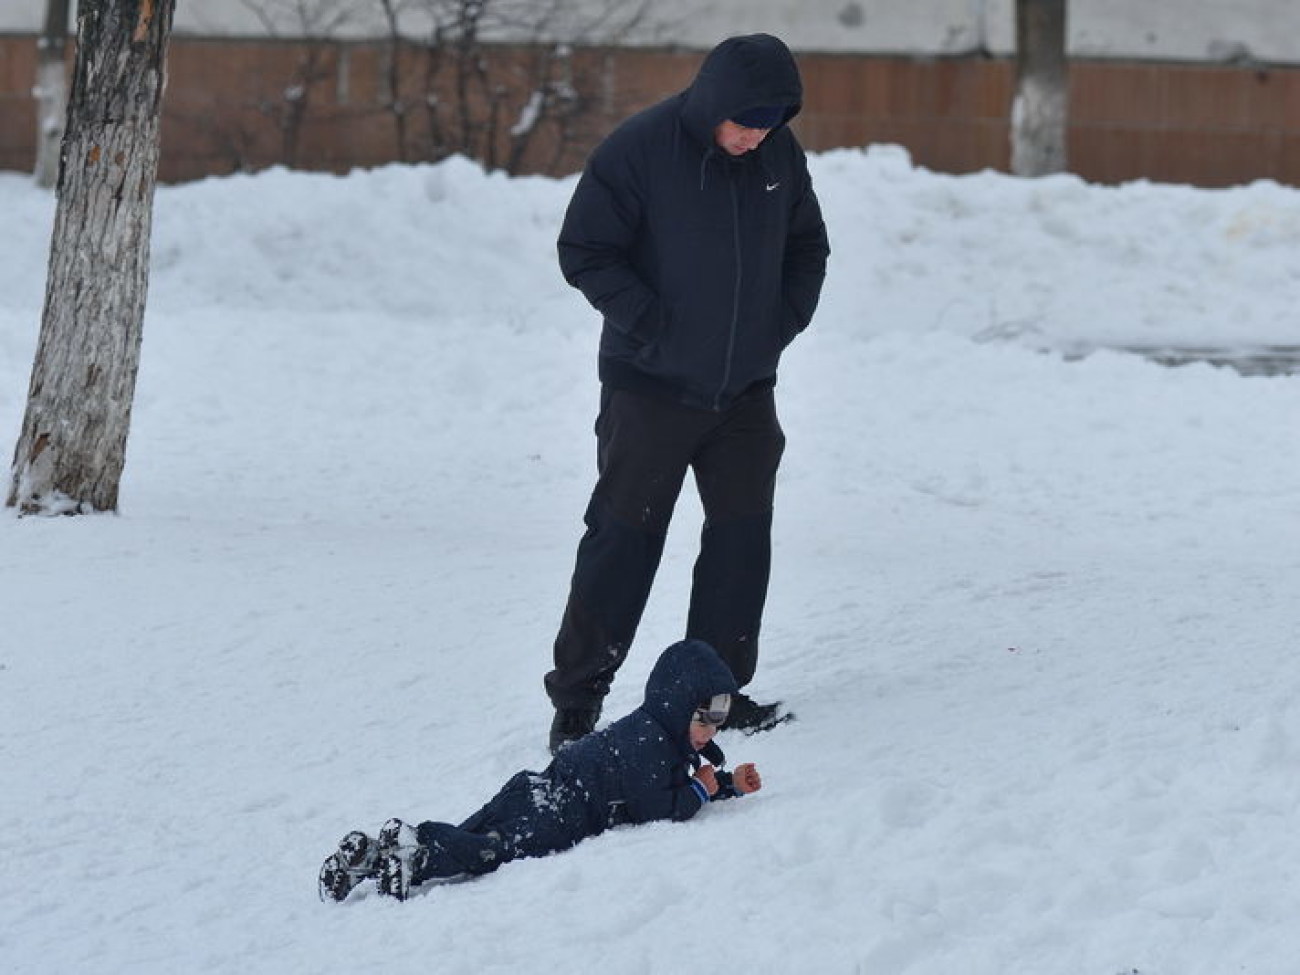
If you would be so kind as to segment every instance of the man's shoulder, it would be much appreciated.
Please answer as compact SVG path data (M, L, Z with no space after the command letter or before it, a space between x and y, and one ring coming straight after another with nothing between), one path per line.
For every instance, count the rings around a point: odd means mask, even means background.
M644 132L656 132L659 127L676 125L680 119L685 95L679 93L663 99L640 110L627 117L617 126L615 131L624 130L637 133Z
M621 122L605 137L597 148L598 152L616 153L661 144L669 138L679 123L681 104L681 95L670 97L630 115Z

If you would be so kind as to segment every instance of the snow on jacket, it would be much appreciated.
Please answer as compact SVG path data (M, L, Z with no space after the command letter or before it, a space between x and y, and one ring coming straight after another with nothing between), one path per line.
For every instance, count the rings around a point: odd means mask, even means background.
M658 395L692 406L721 410L747 391L774 385L781 352L809 323L817 306L829 251L826 230L801 146L786 124L802 109L802 87L796 63L785 44L771 35L755 34L725 40L707 56L690 88L626 120L593 151L570 202L558 242L561 270L604 317L600 348L600 377L607 385ZM752 107L786 105L785 119L752 151L734 158L716 145L713 132L720 123Z
M710 645L697 640L684 640L664 650L648 678L644 701L634 712L562 749L543 775L552 781L567 783L583 800L586 821L580 832L592 836L615 824L685 819L693 817L705 803L690 781L701 760L690 744L689 729L694 709L717 694L735 694L738 689L730 670ZM721 765L725 758L715 743L704 752L712 763Z

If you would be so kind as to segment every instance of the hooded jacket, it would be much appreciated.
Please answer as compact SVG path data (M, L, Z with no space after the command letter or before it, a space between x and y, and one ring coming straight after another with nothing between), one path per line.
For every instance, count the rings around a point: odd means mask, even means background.
M590 734L560 750L545 775L549 780L570 783L585 805L584 835L596 835L612 824L691 819L705 803L690 780L701 759L691 746L689 732L693 710L717 694L737 694L738 688L730 670L710 645L697 640L684 640L664 650L648 678L644 701L636 710L601 731ZM714 764L722 765L726 758L712 741L703 754Z
M563 274L605 318L600 345L600 378L606 385L655 395L691 406L721 410L751 389L774 386L781 351L809 324L819 299L829 248L821 211L808 174L805 154L787 124L802 108L802 84L793 56L782 41L765 33L726 39L707 56L690 88L624 121L592 154L570 201L557 245ZM720 123L756 106L785 106L785 116L757 149L735 158L716 145L714 131Z
M692 710L718 694L736 694L736 680L713 648L700 640L685 640L665 650L650 673L643 704L624 718L563 748L541 773L524 770L513 776L491 800L457 827L436 821L420 824L421 842L433 850L431 861L442 865L427 876L446 876L456 872L486 873L518 857L542 856L568 848L615 825L691 818L710 800L740 796L729 773L718 771L719 791L710 797L692 776L704 759L720 767L726 759L715 741L696 752L689 741Z

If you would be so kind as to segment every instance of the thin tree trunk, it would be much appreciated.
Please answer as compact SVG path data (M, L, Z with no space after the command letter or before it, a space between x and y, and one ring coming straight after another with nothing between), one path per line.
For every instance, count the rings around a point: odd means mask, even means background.
M401 34L396 0L379 0L388 31L386 57L383 72L387 90L383 96L394 123L398 162L408 161L408 106L403 98L402 87L403 74L402 67L404 42Z
M159 150L159 115L175 0L80 0L77 57L70 100L42 323L22 431L15 450L8 504L26 513L75 513L116 510L138 365L147 286L152 206Z
M1011 168L1014 175L1037 176L1065 171L1067 167L1068 65L1066 54L1066 0L1016 0L1016 91L1012 114L1012 137Z
M44 28L38 43L37 77L34 93L37 99L37 149L34 176L39 187L46 189L53 188L57 182L67 106L67 92L65 54L67 43L69 11L69 0L47 0Z

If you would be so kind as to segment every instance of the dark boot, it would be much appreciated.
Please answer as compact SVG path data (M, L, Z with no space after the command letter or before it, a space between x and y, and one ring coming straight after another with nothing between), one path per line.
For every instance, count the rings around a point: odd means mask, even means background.
M364 880L377 874L378 843L361 831L349 832L340 842L338 850L324 861L318 879L318 892L323 901L343 902L350 892Z
M781 724L794 719L795 715L784 708L783 703L778 701L767 704L759 704L747 695L741 693L733 696L730 710L726 721L722 726L722 730L739 730L748 735L772 729Z
M579 708L560 708L556 710L549 736L549 749L553 756L564 746L583 737L593 731L601 713L600 708L591 709Z
M376 863L377 886L380 894L404 901L409 895L411 888L422 880L429 853L428 849L419 843L416 829L398 819L389 819L381 829L378 840L379 852Z

